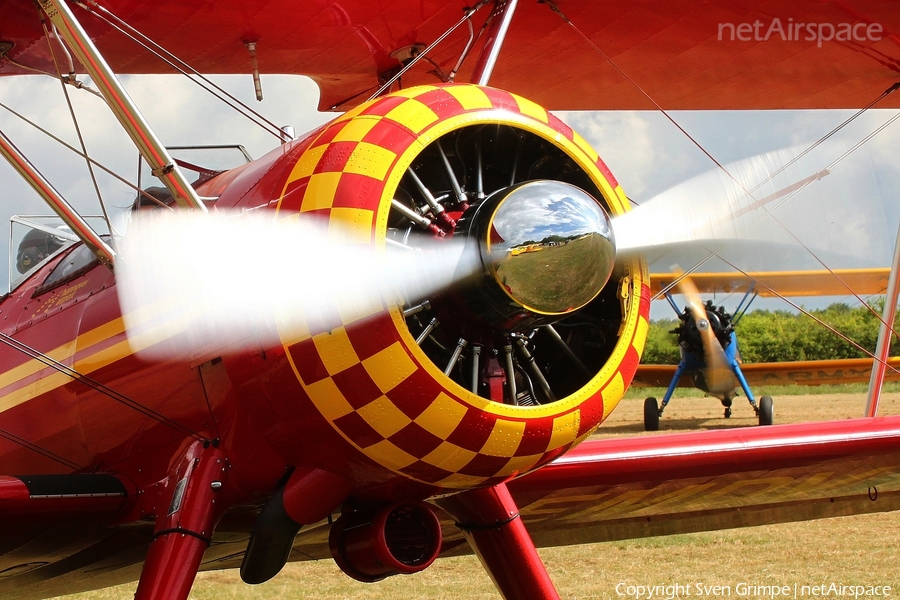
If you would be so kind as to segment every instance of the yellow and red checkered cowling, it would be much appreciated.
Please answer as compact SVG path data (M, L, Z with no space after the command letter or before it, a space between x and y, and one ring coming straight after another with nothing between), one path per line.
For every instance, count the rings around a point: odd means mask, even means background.
M377 307L363 320L342 319L338 308L326 327L310 322L307 335L282 341L295 375L320 414L353 447L379 466L416 481L448 489L492 485L535 469L556 458L591 434L621 399L636 370L646 334L649 309L649 280L644 262L634 259L624 264L624 276L608 284L620 286L623 315L619 339L612 354L597 374L578 392L552 403L532 407L504 405L475 395L449 379L416 344L399 309ZM384 246L391 200L405 171L428 144L451 131L472 125L499 124L523 129L549 141L570 156L595 182L611 215L620 214L628 209L626 197L594 150L574 131L537 104L503 91L468 84L413 87L364 104L334 120L307 141L284 186L277 208L281 219L311 214L327 220L362 244Z

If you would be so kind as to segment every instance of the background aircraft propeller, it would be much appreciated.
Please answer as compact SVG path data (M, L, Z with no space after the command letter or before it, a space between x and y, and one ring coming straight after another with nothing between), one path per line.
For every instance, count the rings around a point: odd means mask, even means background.
M703 301L696 286L690 278L686 276L679 281L678 290L687 300L686 308L690 313L690 319L683 323L684 335L689 338L695 335L699 336L703 348L703 352L706 368L704 375L708 391L713 394L724 393L732 390L735 384L734 377L729 365L722 343L718 340L717 331L718 327L710 319L719 319L715 314L711 315Z

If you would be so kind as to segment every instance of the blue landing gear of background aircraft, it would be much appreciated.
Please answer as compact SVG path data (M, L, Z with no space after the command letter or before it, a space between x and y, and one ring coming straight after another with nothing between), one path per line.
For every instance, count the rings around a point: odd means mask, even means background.
M690 376L695 387L719 399L724 407L724 417L729 418L732 413L732 402L736 395L736 389L739 384L758 418L759 425L772 425L774 421L774 405L771 396L763 396L758 404L740 368L740 356L732 318L721 306L715 306L710 300L705 303L703 319L699 324L694 314L688 307L680 312L671 297L667 293L667 298L678 314L682 324L671 332L678 334L678 341L681 354L681 359L660 405L656 398L650 397L644 401L644 427L646 431L657 431L663 413L670 400L679 381L684 374ZM704 348L704 336L699 332L709 327L716 334L711 343L721 347L714 350L723 354L720 363L730 371L728 380L723 383L722 373L716 373L717 388L711 389L706 356L710 353L710 348Z

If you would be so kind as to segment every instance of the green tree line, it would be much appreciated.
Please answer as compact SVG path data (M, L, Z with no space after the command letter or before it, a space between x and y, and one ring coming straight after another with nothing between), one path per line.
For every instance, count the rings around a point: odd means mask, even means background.
M782 310L760 310L749 312L740 319L735 328L743 362L770 362L851 358L866 357L864 352L815 320L820 320L871 353L875 349L884 301L876 301L873 305L874 313L865 307L851 307L843 303L835 303L826 308L809 311L814 317ZM677 364L680 358L676 334L669 333L681 323L676 319L664 319L651 322L642 362L649 364ZM900 353L900 344L895 336L891 351L892 356Z

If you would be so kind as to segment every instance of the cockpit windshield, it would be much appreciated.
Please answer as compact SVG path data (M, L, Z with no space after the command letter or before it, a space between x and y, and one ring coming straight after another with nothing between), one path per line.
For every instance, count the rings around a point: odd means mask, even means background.
M15 215L10 218L10 237L8 277L9 285L8 291L14 290L45 262L80 240L58 217L52 216L31 215L23 216ZM105 220L101 217L85 217L96 231L105 231L106 227Z

